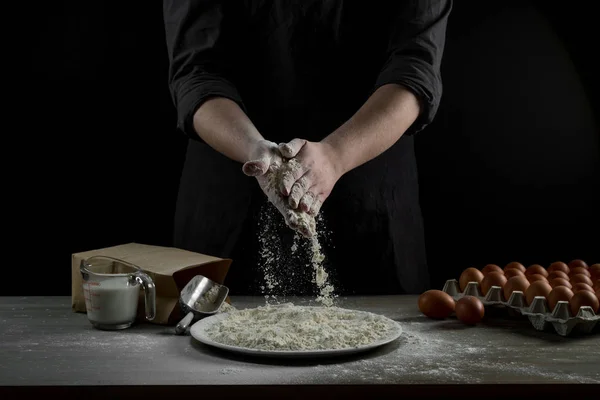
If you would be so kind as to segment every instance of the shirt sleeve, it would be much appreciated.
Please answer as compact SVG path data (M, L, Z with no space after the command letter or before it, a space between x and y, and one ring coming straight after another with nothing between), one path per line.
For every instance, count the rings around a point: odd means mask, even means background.
M390 37L387 60L380 73L376 82L374 90L383 85L393 83L399 84L404 86L415 94L420 102L421 110L419 117L405 134L412 135L422 130L432 122L438 109L442 94L442 81L440 69L445 43L447 21L452 7L452 0L410 0L402 3L397 18L393 18L393 25L390 30Z
M200 106L211 97L224 97L234 101L244 109L242 100L232 80L231 67L225 47L222 31L225 19L223 1L215 0L163 0L163 15L169 64L168 76L170 93L177 112L177 127L192 139L201 140L193 128L193 116Z

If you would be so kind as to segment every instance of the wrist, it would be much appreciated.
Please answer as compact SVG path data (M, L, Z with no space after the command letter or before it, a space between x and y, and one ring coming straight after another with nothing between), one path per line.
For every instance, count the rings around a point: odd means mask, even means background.
M265 148L270 142L264 139L261 135L257 133L256 135L248 136L245 141L244 146L244 158L243 162L246 162L255 160L260 151L261 148Z
M332 140L331 136L328 136L321 141L321 143L327 150L328 157L331 161L331 163L339 178L352 169L349 162L347 154L344 150L342 144L335 140Z

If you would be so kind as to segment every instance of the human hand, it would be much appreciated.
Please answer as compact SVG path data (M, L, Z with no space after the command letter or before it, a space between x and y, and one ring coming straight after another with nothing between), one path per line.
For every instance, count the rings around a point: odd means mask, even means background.
M291 209L306 212L314 217L318 214L323 203L330 194L335 184L342 175L341 169L337 160L337 155L332 146L323 142L312 142L301 139L295 139L287 143L279 144L279 151L286 158L290 159L289 164L294 164L283 175L278 189L282 195L288 197L288 203Z
M265 140L261 140L255 143L255 148L250 151L251 159L243 165L242 169L245 174L256 178L261 188L269 200L278 210L284 218L286 225L299 232L306 237L310 237L315 234L316 226L315 220L306 213L299 210L295 210L290 207L287 198L283 195L279 189L281 180L285 173L289 168L289 163L285 162L280 153L279 148L275 143ZM293 154L289 152L286 154Z

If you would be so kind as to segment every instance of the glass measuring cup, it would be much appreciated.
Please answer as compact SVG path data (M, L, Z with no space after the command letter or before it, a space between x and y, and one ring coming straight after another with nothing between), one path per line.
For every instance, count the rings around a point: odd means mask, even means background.
M105 256L92 256L80 262L80 271L82 275L84 295L88 319L95 328L106 330L118 330L130 327L136 319L140 289L143 288L145 297L145 314L147 320L153 320L156 312L155 297L155 285L150 277L135 265L119 259Z

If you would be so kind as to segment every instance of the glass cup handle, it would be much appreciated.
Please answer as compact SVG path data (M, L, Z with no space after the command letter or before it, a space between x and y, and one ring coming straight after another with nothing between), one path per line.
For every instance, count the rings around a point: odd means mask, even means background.
M146 320L154 320L156 313L156 295L155 284L149 276L143 272L138 271L134 275L137 281L143 286L145 297L145 302Z

